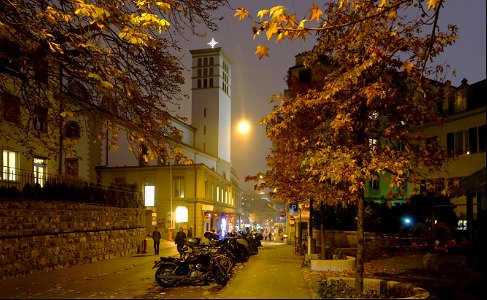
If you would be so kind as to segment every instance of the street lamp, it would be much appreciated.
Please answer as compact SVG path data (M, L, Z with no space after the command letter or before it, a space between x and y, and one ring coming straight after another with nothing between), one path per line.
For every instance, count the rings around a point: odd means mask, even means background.
M245 135L250 132L251 127L250 129L250 124L247 120L243 119L240 121L239 122L237 126L237 129L240 134Z

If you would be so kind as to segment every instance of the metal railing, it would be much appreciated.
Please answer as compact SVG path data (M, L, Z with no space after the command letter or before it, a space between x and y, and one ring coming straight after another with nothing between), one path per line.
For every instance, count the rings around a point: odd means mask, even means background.
M0 171L0 200L31 200L54 201L61 201L87 203L104 205L122 207L142 207L142 193L138 190L136 186L127 184L117 185L114 184L107 186L99 184L89 183L76 176L51 174L41 173L19 169L2 167Z

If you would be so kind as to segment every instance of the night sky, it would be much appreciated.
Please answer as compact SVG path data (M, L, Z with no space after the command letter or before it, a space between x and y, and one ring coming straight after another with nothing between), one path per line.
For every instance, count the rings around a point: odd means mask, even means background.
M190 77L191 57L188 50L210 47L206 44L213 38L219 43L215 47L222 47L232 60L232 121L234 129L240 119L244 118L251 122L251 132L245 136L239 134L236 130L232 130L232 163L240 179L242 190L250 190L254 183L243 183L244 176L267 170L265 158L270 152L270 143L265 134L264 127L258 122L273 109L268 100L275 94L282 91L286 88L284 79L288 68L294 65L295 55L310 49L315 41L312 37L304 44L299 41L288 41L275 45L275 40L267 41L264 35L253 40L251 21L239 21L233 16L233 12L227 9L216 13L216 17L223 17L219 30L213 33L208 32L206 38L195 38L187 42L182 40L180 45L187 53L184 59L187 82L183 90L190 95ZM445 53L437 58L437 63L448 64L456 71L456 78L452 75L446 76L456 87L464 77L470 84L486 79L486 0L446 0L439 19L442 30L448 24L456 24L459 28L459 38L455 44L446 49ZM288 6L288 12L296 12L298 18L302 18L312 2L307 0L281 1L269 0L263 1L249 0L229 1L233 8L244 7L248 9L252 16L256 16L256 12L262 9L268 9L276 5ZM267 45L270 49L270 57L264 57L261 61L254 53L257 45ZM190 119L190 103L183 103L180 113ZM319 5L323 1L314 1Z

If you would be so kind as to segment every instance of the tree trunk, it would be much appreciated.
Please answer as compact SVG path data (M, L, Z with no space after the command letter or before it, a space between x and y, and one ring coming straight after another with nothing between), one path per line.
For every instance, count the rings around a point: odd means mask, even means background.
M356 294L359 298L363 293L363 285L364 277L363 279L364 271L364 205L364 197L363 193L356 193L357 198L357 244L356 267L356 273L355 284Z
M325 258L326 260L326 243L325 224L325 207L323 201L321 201L320 206L321 204L320 211L321 215L320 230L320 239L321 243L320 254L320 258L324 260Z
M312 254L313 252L311 251L313 235L313 200L310 196L309 205L310 205L309 210L309 217L308 236L308 244L307 242L308 247L307 252L308 254Z

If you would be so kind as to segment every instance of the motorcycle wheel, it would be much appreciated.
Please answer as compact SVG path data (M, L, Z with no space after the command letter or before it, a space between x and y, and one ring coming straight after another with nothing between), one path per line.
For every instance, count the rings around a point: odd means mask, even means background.
M220 268L216 267L214 267L213 272L215 279L215 280L218 285L224 286L226 285L228 281L228 277L227 276Z
M232 259L228 256L224 254L221 254L216 257L216 258L222 267L227 273L227 274L231 271L234 266L234 263Z
M174 267L170 265L166 264L162 265L156 270L155 277L156 282L161 286L166 288L171 287L172 287L177 283L177 279L164 279L163 277L166 275L173 275L173 273Z

